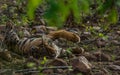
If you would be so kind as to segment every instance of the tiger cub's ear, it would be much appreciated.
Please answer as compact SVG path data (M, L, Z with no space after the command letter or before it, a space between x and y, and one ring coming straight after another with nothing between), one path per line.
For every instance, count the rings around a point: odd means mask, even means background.
M12 21L7 21L6 24L6 29L9 30L13 29L14 27Z

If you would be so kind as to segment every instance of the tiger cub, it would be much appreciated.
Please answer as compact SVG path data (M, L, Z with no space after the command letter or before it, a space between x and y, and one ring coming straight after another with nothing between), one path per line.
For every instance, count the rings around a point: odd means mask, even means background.
M26 55L27 56L31 55L35 57L38 57L42 55L47 55L53 57L57 56L56 55L56 50L53 45L54 44L50 44L52 43L48 41L50 39L46 40L47 39L43 40L43 38L26 38L20 39L14 29L14 27L11 22L7 22L6 25L5 37L4 41L8 48L8 50L10 50L19 54Z

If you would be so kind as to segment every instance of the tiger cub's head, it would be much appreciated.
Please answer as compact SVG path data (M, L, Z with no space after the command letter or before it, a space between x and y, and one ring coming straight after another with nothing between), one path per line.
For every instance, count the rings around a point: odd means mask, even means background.
M19 40L19 38L17 34L14 29L14 26L11 21L7 21L6 23L5 32L4 38L5 36L4 40L5 44L10 47L12 46L10 45L16 45L16 44Z
M7 21L6 24L6 28L5 26L6 31L10 31L10 30L14 29L14 27L11 21Z

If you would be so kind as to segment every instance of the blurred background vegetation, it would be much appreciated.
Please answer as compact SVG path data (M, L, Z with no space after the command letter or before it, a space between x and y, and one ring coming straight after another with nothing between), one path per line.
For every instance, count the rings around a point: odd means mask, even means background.
M68 16L73 15L74 21L78 24L82 22L83 18L85 18L87 16L91 16L95 15L98 16L107 22L111 24L113 24L117 23L119 18L118 13L118 9L117 9L120 5L120 0L45 0L47 1L41 0L29 0L27 7L28 11L27 9L27 14L30 19L33 19L34 18L34 14L35 10L40 6L38 5L46 4L45 12L43 16L46 21L49 25L58 26L58 27L62 26L65 22Z
M59 27L68 26L68 25L72 27L73 26L85 26L90 24L91 25L104 25L103 27L105 28L111 24L115 24L118 22L119 18L119 12L120 0L12 0L6 1L8 0L2 0L4 1L0 1L1 10L4 10L0 16L1 20L0 19L1 23L5 23L6 21L6 20L10 19L15 22L16 25L25 25L27 24L32 25L33 23L36 24L41 24L41 18L45 21L46 25L55 26Z

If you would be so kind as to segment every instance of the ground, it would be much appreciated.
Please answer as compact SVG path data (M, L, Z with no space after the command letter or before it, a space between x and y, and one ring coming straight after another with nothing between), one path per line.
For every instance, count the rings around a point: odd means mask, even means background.
M71 66L71 60L73 59L71 58L84 56L88 61L91 65L90 66L91 69L90 69L89 73L87 73L78 69L78 70L72 68L72 70L68 69L62 69L56 71L52 71L55 69L48 69L40 72L47 74L48 73L52 74L71 75L77 74L82 75L120 75L120 23L114 24L108 26L106 30L105 25L106 24L102 25L104 23L99 24L95 21L96 17L95 19L91 18L90 19L86 18L85 19L85 23L82 24L77 26L70 26L68 25L60 29L64 29L69 31L76 32L79 36L81 40L80 43L75 43L68 41L60 39L58 40L59 42L55 44L57 44L64 49L68 50L67 54L63 57L59 57L59 59L63 61L61 61L53 59L49 59L44 57L41 59L36 59L29 57L30 58L25 58L24 55L20 55L13 52L12 51L8 52L10 50L2 52L3 47L2 43L4 43L1 41L0 57L0 74L6 75L9 73L13 74L14 75L18 75L16 74L22 75L23 72L25 73L25 68L30 69L28 66L26 67L26 64L31 61L35 62L36 63L38 67L38 62L40 67L49 67L45 65L49 65L48 63L49 61L52 65L61 64L58 66ZM0 39L2 40L4 37L2 33L2 29L4 31L5 24L6 20L6 18L12 19L17 26L16 25L17 32L20 36L22 38L27 37L23 35L24 31L22 31L21 27L24 27L29 30L34 29L35 24L39 24L39 22L36 23L32 26L28 26L30 25L25 22L22 24L26 24L24 26L20 26L21 18L19 17L20 13L22 13L23 16L25 12L18 12L22 10L21 7L16 7L16 5L10 5L8 1L8 3L3 1L4 2L0 2L0 7L1 5L0 12L0 17L2 18L0 21L1 21L0 26L0 32L1 30ZM37 29L34 30L29 33L35 35L31 37L37 37L37 34L34 33L37 32ZM78 52L74 53L75 52L69 52L69 50L73 49L74 46ZM41 69L33 71L32 70L32 74L37 75L37 71L38 73ZM33 65L32 68L33 69L37 68L34 64L30 64L28 65ZM43 30L44 33L44 27L41 29L38 29L38 31ZM6 5L9 5L9 10L5 9L7 8ZM19 73L16 73L21 70L24 70L21 72ZM31 71L27 71L28 74L29 75ZM54 28L52 29L56 31L56 29ZM42 34L40 33L42 32L38 32L38 34ZM57 63L53 63L53 61L55 62ZM48 27L49 26L44 26L46 27ZM49 33L48 31L47 35ZM83 50L80 49L82 48ZM52 60L52 64L51 62Z

